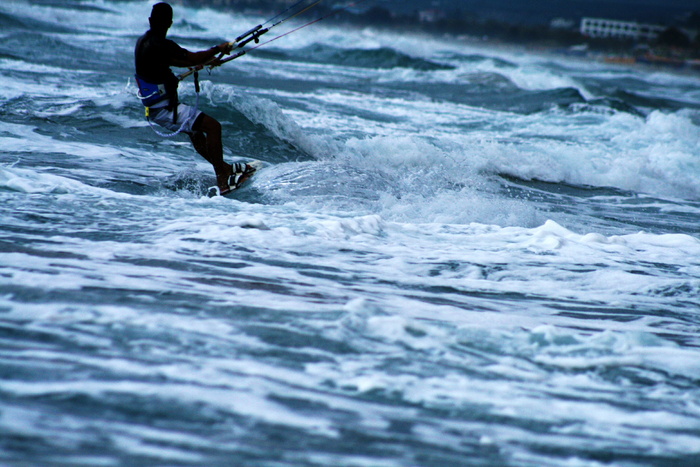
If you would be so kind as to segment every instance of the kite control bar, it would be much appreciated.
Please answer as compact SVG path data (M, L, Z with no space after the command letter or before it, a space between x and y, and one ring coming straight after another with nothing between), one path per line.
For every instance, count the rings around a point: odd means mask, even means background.
M269 31L269 28L262 28L262 25L258 25L237 38L233 41L227 44L232 48L241 48L253 41L258 44L261 36ZM187 71L177 76L178 80L182 81L183 80L194 73L208 66L213 66L214 63L219 60L226 54L221 53L217 56L212 58L203 64L192 67Z
M273 38L263 43L260 43L260 37L272 29L301 14L321 3L324 0L317 0L313 3L285 17L285 14L295 9L308 0L299 0L284 11L271 18L265 22L254 27L239 36L232 42L228 43L231 48L242 48L254 40L256 45L246 50L242 50L224 59L225 53L221 53L217 56L200 65L190 68L188 71L177 76L180 81L202 69L208 66L211 68L218 66L242 56L248 52L270 43L301 29L307 27L331 16L340 11L343 11L362 3L367 0L358 0L342 8L333 10L327 14ZM271 23L279 17L284 17L267 28L262 26Z

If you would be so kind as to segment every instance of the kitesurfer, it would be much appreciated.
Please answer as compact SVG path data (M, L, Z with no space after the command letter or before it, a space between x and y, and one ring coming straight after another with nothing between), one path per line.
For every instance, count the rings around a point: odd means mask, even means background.
M175 42L165 37L173 22L173 9L168 3L162 2L154 5L149 19L150 29L138 39L135 49L135 59L136 77L141 97L151 121L169 130L188 134L196 151L213 165L217 178L217 184L222 195L230 191L229 180L234 171L245 171L245 164L236 164L235 169L223 159L222 131L220 123L214 118L190 106L178 102L177 88L179 81L169 67L193 67L205 64L216 66L218 61L215 57L219 54L229 54L234 46L230 43L223 43L210 49L197 52L191 52L181 47Z

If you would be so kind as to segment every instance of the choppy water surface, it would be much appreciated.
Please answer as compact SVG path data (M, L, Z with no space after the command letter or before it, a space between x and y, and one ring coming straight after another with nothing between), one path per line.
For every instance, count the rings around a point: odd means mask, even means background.
M148 128L131 79L134 41L146 29L151 2L2 2L0 8L0 462L9 465L538 465L696 465L700 457L700 77L658 70L625 68L459 42L316 24L203 76L202 108L222 122L228 160L256 158L268 165L235 200L204 196L214 174L183 137L163 140ZM170 36L191 50L201 50L243 32L262 19L177 6ZM182 100L195 102L192 81L181 85Z

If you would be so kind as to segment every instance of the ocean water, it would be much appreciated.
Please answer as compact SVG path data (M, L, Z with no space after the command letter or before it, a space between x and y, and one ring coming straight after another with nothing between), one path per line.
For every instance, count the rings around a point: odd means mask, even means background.
M98 0L2 1L0 11L0 465L455 466L459 465L568 466L700 465L700 75L645 68L629 68L506 47L317 23L202 76L200 107L223 123L226 160L260 159L267 165L235 199L206 197L214 172L182 136L161 139L146 124L133 80L133 45L146 28L151 2ZM232 38L267 18L177 6L170 36L189 50L200 50ZM191 79L181 84L181 100L193 104L196 99ZM302 23L289 22L269 33L270 38Z

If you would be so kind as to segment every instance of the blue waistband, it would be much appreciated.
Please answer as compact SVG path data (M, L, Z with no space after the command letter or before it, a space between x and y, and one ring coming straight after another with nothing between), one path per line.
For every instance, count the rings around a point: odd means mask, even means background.
M148 107L153 105L166 99L169 97L164 84L158 83L151 83L142 79L139 75L134 75L139 89L138 95L144 105Z

